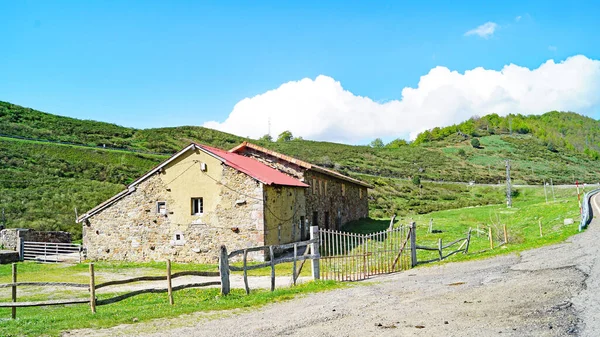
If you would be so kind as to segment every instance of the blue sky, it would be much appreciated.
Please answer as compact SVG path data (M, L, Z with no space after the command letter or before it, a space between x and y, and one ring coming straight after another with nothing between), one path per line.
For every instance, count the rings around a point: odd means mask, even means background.
M551 59L557 63L577 54L596 61L600 52L600 24L595 16L600 6L593 2L504 1L493 4L482 2L419 1L410 3L397 1L307 1L289 2L273 1L253 2L155 1L1 1L0 99L52 113L80 118L106 121L139 128L184 125L200 125L215 120L212 126L239 133L242 129L222 124L238 102L275 89L288 82L324 75L338 81L344 90L380 103L401 99L403 87L418 87L420 79L438 65L460 73L479 67L497 71L511 63L532 70ZM312 134L300 128L297 132L311 138L358 142L371 137L374 132L344 138L336 128L342 121L334 119L326 130ZM464 34L488 22L497 26L490 36ZM269 115L278 129L293 128L293 119ZM415 125L396 134L403 137L430 125ZM596 104L585 108L588 114L595 116ZM254 110L239 112L250 119ZM397 136L387 131L384 138ZM328 110L317 106L311 109Z

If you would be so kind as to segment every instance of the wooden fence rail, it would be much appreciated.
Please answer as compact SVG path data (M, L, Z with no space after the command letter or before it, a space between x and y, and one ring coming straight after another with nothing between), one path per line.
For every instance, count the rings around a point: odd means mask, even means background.
M450 256L460 252L467 254L468 252L471 236L471 229L468 230L467 236L463 238L457 239L443 246L443 242L442 238L438 239L438 247L432 247L424 246L416 244L413 245L413 266L420 264L422 264L440 261L449 257ZM418 261L416 257L416 250L438 251L439 256L436 258L422 261ZM463 243L455 250L445 255L444 254L443 250L451 247L459 242ZM413 228L410 229L413 231Z
M96 306L106 305L118 302L131 297L146 293L168 293L169 304L174 305L173 292L189 288L193 288L220 285L221 281L212 281L197 283L185 284L173 287L171 281L172 279L184 276L195 276L218 277L220 272L192 271L184 271L171 274L170 261L167 261L167 270L165 276L145 276L121 280L111 281L95 285L95 277L94 264L90 262L89 267L90 283L86 284L63 282L17 282L17 264L13 262L12 269L12 283L4 284L0 284L0 288L12 288L12 302L0 302L0 308L12 308L12 318L16 319L16 308L44 306L48 306L86 303L90 305L91 313L96 313ZM36 286L69 287L86 289L89 293L89 298L62 299L58 300L27 302L17 302L17 286ZM96 290L102 288L110 286L125 284L143 281L167 281L167 288L148 288L133 291L110 298L99 300L96 297Z
M314 225L311 229L311 236L310 240L280 245L275 245L252 247L236 250L228 254L226 247L222 244L219 262L219 271L221 278L221 293L226 296L230 291L230 271L242 271L246 294L250 294L250 289L248 281L248 271L267 267L271 267L271 291L275 291L275 267L277 264L293 262L292 273L292 282L295 286L298 277L306 260L311 260L313 271L313 278L319 279L319 261L320 257L318 247L319 243L318 232L318 228ZM248 253L262 251L265 255L268 251L269 261L260 264L248 265ZM275 258L274 250L283 251L287 249L293 249L293 256L288 257ZM242 255L242 267L232 266L229 260L239 255ZM306 247L304 255L298 256L298 247ZM302 262L300 269L296 264ZM313 253L308 254L309 251Z

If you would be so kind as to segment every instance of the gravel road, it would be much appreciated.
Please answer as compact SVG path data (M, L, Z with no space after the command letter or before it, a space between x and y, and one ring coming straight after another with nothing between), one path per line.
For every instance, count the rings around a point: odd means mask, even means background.
M523 252L519 255L509 255L483 260L432 266L372 279L366 284L309 296L248 311L233 311L187 315L173 319L161 319L149 323L124 325L102 330L80 330L71 333L78 336L229 336L435 336L600 336L600 265L597 261L600 251L596 238L600 236L600 220L594 219L588 230L573 237L564 243ZM594 198L594 214L600 214L600 199Z

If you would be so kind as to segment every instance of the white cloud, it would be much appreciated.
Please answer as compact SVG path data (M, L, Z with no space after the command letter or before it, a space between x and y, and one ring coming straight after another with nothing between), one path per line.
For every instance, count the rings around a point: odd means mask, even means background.
M555 52L555 50L556 52L558 48L556 46L552 45L550 45L549 47L548 45L548 50L551 51Z
M522 19L522 16L518 15L520 16L516 16L515 19L515 21L518 22Z
M487 22L477 27L468 31L463 35L467 36L476 35L486 39L492 36L496 30L496 29L500 27L495 23L493 22Z
M538 114L553 110L567 110L590 114L600 108L600 62L578 54L559 63L549 60L534 70L512 64L504 66L500 71L484 69L480 67L460 73L438 65L421 78L416 88L407 87L403 89L399 99L377 102L367 97L356 95L342 87L341 83L328 76L321 75L314 79L307 78L286 83L277 88L238 102L224 122L206 122L204 126L230 132L238 135L258 138L266 133L269 119L273 136L289 129L295 135L308 139L338 141L349 143L360 143L380 136L388 139L410 134L412 139L421 131L438 126L445 126L461 122L473 116L494 113L505 115L509 113Z

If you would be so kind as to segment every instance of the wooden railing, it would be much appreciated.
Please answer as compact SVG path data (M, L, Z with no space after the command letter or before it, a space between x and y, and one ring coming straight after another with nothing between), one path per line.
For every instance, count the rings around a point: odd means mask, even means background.
M460 252L467 254L468 252L471 236L471 229L468 230L467 236L463 238L457 239L443 246L443 242L441 238L438 239L438 247L431 247L419 245L415 243L413 246L413 266L420 264L422 264L440 261L449 257L450 256ZM422 261L418 261L416 255L416 250L420 250L434 251L438 252L439 256L433 259L426 260ZM462 242L458 249L444 255L443 250L449 248L457 243Z
M306 260L311 260L313 279L319 279L319 248L318 228L314 225L311 229L311 239L307 241L303 241L280 245L274 245L254 247L236 250L228 254L225 246L221 245L221 252L219 262L219 270L221 277L221 293L225 295L229 294L230 290L230 280L229 282L230 271L242 271L246 294L250 294L250 290L248 282L248 271L267 267L271 267L271 284L270 288L273 292L275 288L275 265L279 264L292 262L292 283L295 285ZM255 252L262 252L266 255L267 250L270 261L258 264L248 265L248 253ZM283 251L293 249L293 256L289 257L275 258L275 250L279 251ZM242 254L242 267L238 267L230 265L230 259ZM303 255L298 256L298 247L307 247ZM301 262L300 267L296 266L298 262Z
M12 318L16 319L16 308L23 307L30 307L88 303L92 312L96 313L96 306L106 305L118 302L131 297L146 293L168 293L169 304L174 305L173 292L184 289L220 285L221 281L213 281L198 283L185 284L173 287L172 284L172 279L185 276L195 276L218 277L220 272L192 271L184 271L171 274L171 263L169 259L166 264L166 276L145 276L121 280L108 281L97 285L95 283L95 278L94 263L89 263L89 271L90 279L89 284L62 282L17 282L17 264L13 262L12 269L12 283L4 284L0 284L0 288L12 287L12 302L0 302L0 308L7 307L12 308ZM89 298L66 299L31 302L17 302L17 286L39 286L66 287L81 288L86 289L89 293ZM142 281L167 281L167 288L147 288L133 291L106 299L98 300L96 296L96 290L106 287Z

